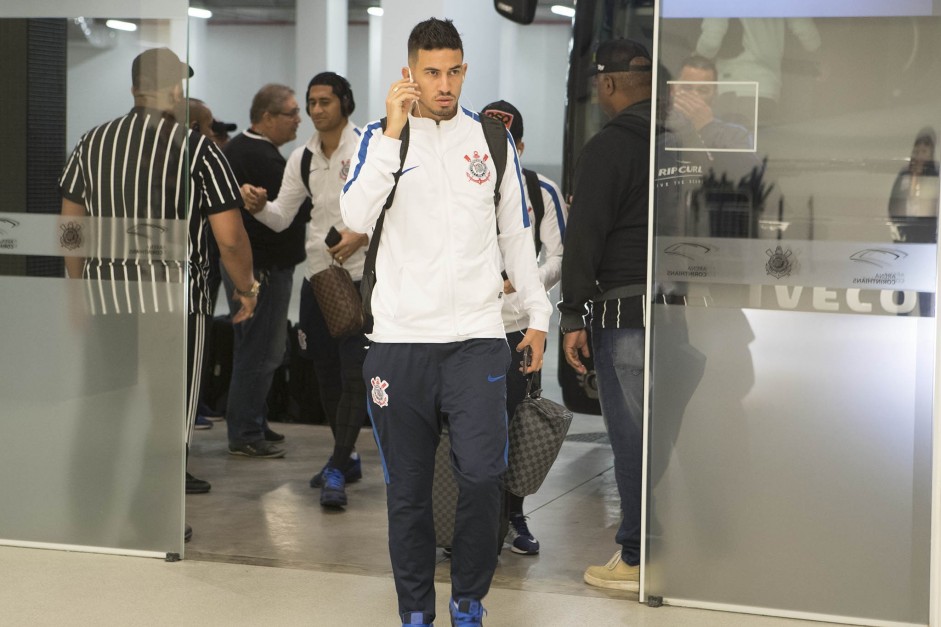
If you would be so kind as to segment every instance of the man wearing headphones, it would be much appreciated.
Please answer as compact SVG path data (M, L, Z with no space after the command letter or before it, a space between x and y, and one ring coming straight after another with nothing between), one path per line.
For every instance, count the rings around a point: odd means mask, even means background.
M312 276L336 262L348 270L357 286L362 276L368 237L347 229L340 215L339 198L349 172L351 158L359 140L360 130L348 119L356 106L348 80L332 72L323 72L313 77L308 85L306 109L317 129L305 146L297 148L289 157L276 201L265 204L263 190L247 190L248 208L257 220L276 231L287 228L295 219L303 202L309 198L312 202L306 240L307 261L306 276L301 292L298 341L303 354L313 360L324 410L329 419L335 442L333 455L322 470L310 480L311 487L321 488L320 502L323 507L341 508L347 505L345 483L361 479L361 464L353 448L366 416L366 388L361 374L367 341L362 333L335 339L328 332L324 318L309 283Z

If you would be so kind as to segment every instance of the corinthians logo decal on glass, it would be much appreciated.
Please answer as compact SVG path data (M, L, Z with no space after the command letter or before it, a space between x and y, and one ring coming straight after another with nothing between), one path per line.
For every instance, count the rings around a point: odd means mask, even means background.
M487 162L489 159L489 155L485 154L481 157L478 151L473 151L473 157L466 155L463 158L469 163L467 174L468 180L481 185L490 180L491 174Z
M774 250L769 249L765 252L770 257L765 267L768 275L772 276L778 279L790 275L792 268L792 262L791 257L793 253L789 250L783 250L781 246L777 246Z
M82 245L83 239L81 232L82 226L75 221L60 225L62 232L60 239L60 245L69 250L74 250L78 248Z

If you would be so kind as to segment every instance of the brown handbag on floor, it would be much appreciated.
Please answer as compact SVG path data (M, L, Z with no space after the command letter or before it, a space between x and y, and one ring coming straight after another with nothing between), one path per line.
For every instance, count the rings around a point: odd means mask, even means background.
M340 266L334 264L312 276L310 282L317 302L324 316L331 337L344 337L360 333L363 327L364 321L362 302L359 292L356 288L349 272Z

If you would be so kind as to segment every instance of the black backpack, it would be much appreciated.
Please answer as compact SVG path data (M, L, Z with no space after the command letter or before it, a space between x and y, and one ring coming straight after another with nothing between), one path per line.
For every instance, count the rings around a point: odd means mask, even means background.
M409 138L409 127L407 122L400 133L400 167L394 174L394 185L385 202L375 225L366 256L360 290L362 300L365 323L363 333L372 333L374 321L371 308L371 296L377 279L375 269L377 252L385 214L393 202L399 178L402 172L407 154ZM496 172L494 203L495 210L500 205L500 189L507 161L506 138L507 130L502 122L488 116L480 116L479 120L491 155ZM382 130L386 128L387 120L384 116L380 121Z
M541 250L540 226L545 213L545 207L543 202L542 193L537 173L534 171L523 168L522 171L527 188L528 195L533 206L534 215L533 234L537 258Z

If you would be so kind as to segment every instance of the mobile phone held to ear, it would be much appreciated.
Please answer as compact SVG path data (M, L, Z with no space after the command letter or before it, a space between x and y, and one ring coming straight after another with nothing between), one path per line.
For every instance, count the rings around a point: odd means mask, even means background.
M341 235L335 227L331 226L329 231L324 240L328 248L331 248L341 242Z

